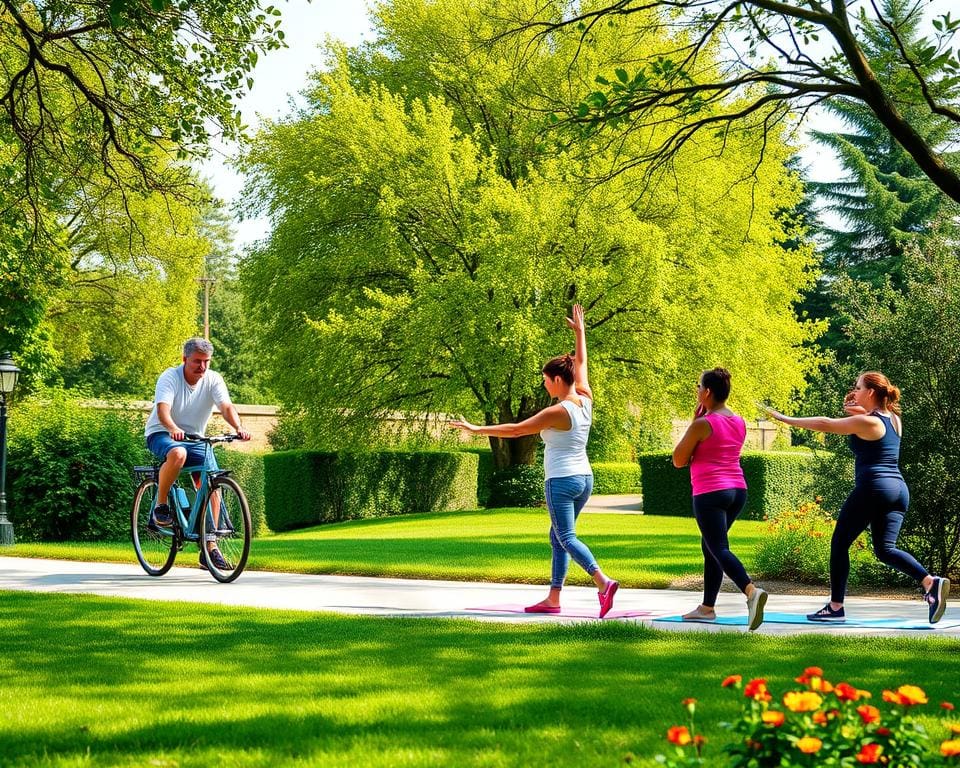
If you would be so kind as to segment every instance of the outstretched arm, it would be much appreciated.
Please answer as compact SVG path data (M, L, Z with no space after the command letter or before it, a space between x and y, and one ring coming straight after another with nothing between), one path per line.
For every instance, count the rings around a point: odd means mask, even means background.
M878 418L864 414L859 414L841 418L817 417L789 417L768 406L758 403L758 406L772 418L790 426L820 432L845 435L854 434L864 439L873 440L882 437L885 428Z
M578 304L574 305L571 318L566 318L567 325L573 330L575 339L574 358L574 367L575 385L577 392L584 395L592 400L593 396L588 380L587 355L584 315L582 305Z
M548 407L521 422L490 425L476 425L461 419L448 421L449 426L478 435L505 438L515 438L539 433L542 429L553 428L567 430L571 426L569 414L559 403Z

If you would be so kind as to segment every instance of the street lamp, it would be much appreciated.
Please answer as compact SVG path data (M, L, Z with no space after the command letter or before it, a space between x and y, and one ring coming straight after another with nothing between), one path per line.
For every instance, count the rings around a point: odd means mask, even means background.
M6 397L13 391L16 386L20 370L14 363L9 352L2 352L0 356L0 546L14 544L13 524L7 519L6 510L5 475L6 469L6 432L7 410Z

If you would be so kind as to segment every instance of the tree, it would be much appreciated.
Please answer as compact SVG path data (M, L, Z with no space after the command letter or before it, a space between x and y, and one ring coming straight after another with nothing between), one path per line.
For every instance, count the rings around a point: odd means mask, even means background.
M794 114L839 97L855 101L869 109L930 180L954 201L960 202L960 175L936 143L916 129L904 108L924 109L931 120L954 125L960 122L956 98L960 56L952 46L960 21L947 14L933 20L934 34L908 42L902 24L912 24L923 12L923 3L915 2L902 20L885 14L876 3L809 0L792 4L775 0L623 0L574 6L573 16L560 14L569 5L551 4L533 14L513 13L513 33L526 38L531 32L549 39L559 31L576 29L586 45L607 24L617 25L630 16L644 20L637 35L672 34L672 46L633 58L632 74L624 65L599 80L602 89L592 91L566 119L592 131L606 124L629 130L669 124L659 140L631 159L657 164L669 159L694 137L708 132L755 131L765 133ZM878 74L864 47L863 32L866 22L887 29L903 79L887 83ZM717 67L719 52L730 57Z
M722 156L717 140L683 151L665 184L649 189L638 171L597 185L597 171L615 159L601 148L559 147L543 139L541 128L551 99L568 97L605 62L623 55L616 30L581 49L578 70L567 66L580 41L571 33L532 53L512 37L491 53L478 44L505 28L495 18L496 2L400 0L378 7L376 41L363 49L333 53L330 72L317 74L308 109L287 122L269 125L256 139L244 165L249 177L248 201L260 201L273 220L272 237L241 264L243 287L265 334L262 343L275 391L287 407L306 410L316 439L337 445L387 411L470 412L487 423L525 418L547 403L538 371L547 356L568 350L571 340L562 320L574 300L586 306L591 353L591 379L605 409L629 400L666 415L688 407L698 371L721 362L737 370L737 396L747 398L798 387L810 362L800 347L814 329L796 321L790 308L805 280L810 251L781 248L792 228L776 213L799 196L799 182L784 169L790 149L770 138L762 164L740 159L757 149L749 136L736 137ZM491 441L497 468L533 462L537 440Z
M236 101L252 83L250 76L260 53L283 46L283 35L279 28L279 11L256 0L227 0L188 2L169 0L142 0L17 2L5 0L0 4L0 56L5 74L0 80L0 136L17 150L7 167L6 184L18 191L18 199L32 207L38 230L46 223L44 200L63 197L61 188L94 162L119 189L170 190L191 184L189 177L175 163L151 161L203 153L214 130L231 140L242 131Z

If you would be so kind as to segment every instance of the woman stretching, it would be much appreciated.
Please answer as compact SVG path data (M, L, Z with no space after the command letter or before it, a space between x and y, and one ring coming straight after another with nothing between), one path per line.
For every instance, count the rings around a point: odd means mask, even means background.
M704 560L704 586L703 601L697 608L682 617L689 621L711 621L716 619L715 605L724 572L747 597L748 628L753 631L762 624L767 593L754 585L741 562L730 550L727 533L747 502L747 488L740 462L740 455L746 434L745 421L725 405L730 391L730 373L722 367L703 372L697 384L697 405L693 420L673 452L673 463L678 468L690 465L694 515L701 533L701 544Z
M867 372L859 376L843 407L850 416L836 419L823 417L796 418L788 417L768 407L762 406L773 418L791 426L822 432L849 435L849 444L855 458L855 486L840 510L831 542L830 559L831 599L823 608L807 617L811 621L845 621L844 600L850 566L849 547L868 526L871 530L874 553L884 563L912 577L922 585L929 610L929 623L937 623L945 611L950 585L949 579L933 576L909 553L896 548L896 542L908 508L909 492L898 465L902 430L899 405L900 391L881 372Z
M479 435L512 438L539 433L544 441L545 495L551 522L550 539L553 554L550 590L546 599L524 609L529 613L560 613L560 596L571 557L591 576L599 591L600 619L610 611L619 583L604 576L588 547L575 536L575 523L592 492L593 476L586 449L592 419L593 401L587 375L587 356L583 308L578 304L573 307L573 317L565 320L575 335L575 354L552 358L542 368L543 385L551 397L559 401L521 422L480 426L461 420L450 421L451 426Z

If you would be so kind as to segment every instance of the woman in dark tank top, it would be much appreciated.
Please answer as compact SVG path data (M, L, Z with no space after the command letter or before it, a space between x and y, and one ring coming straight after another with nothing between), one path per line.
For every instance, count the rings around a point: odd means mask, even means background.
M823 417L793 418L764 407L772 417L789 425L821 432L849 435L849 444L855 458L855 486L841 508L831 542L830 566L831 572L831 599L823 608L807 617L810 621L845 621L843 605L850 567L849 547L868 526L871 530L874 552L878 559L915 579L923 586L928 607L930 624L939 621L945 610L950 588L949 579L932 575L910 554L895 547L909 504L909 491L899 468L902 425L899 406L900 390L880 372L865 372L859 377L843 405L848 417L836 419Z

